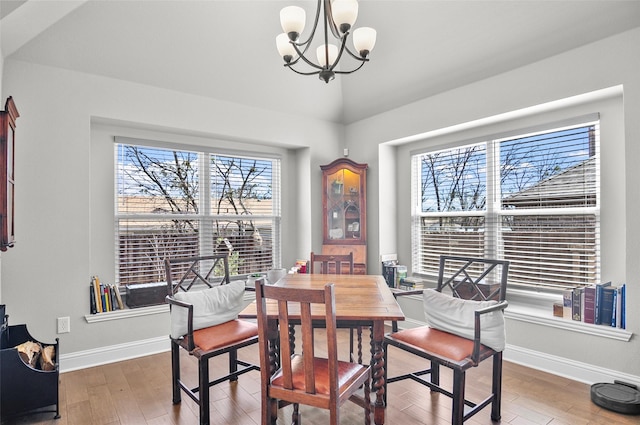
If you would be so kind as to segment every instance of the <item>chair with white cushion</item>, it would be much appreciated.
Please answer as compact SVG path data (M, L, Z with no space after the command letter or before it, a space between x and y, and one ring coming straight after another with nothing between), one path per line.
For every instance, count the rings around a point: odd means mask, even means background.
M386 379L387 384L410 378L434 391L452 398L452 424L460 425L486 406L491 405L491 419L497 422L500 418L502 367L502 353L505 347L505 334L504 311L508 304L505 299L509 261L449 256L440 256L437 288L424 290L423 295L426 326L397 331L385 336L384 343L385 362L388 366L388 346L396 347L430 361L430 368ZM478 403L465 399L465 372L487 359L493 359L491 393L483 400ZM449 367L454 373L450 391L440 384L439 366Z
M181 402L181 389L199 405L200 425L210 424L209 399L209 390L211 386L226 381L237 381L238 376L252 370L259 370L259 366L238 359L238 349L258 342L258 328L255 323L237 319L237 315L244 308L243 300L245 281L230 281L227 255L210 255L197 257L165 259L165 268L168 291L166 299L171 308L171 347L172 369L173 403L177 404ZM180 347L198 359L198 386L192 389L180 379ZM210 381L209 374L209 359L222 354L229 354L229 372Z

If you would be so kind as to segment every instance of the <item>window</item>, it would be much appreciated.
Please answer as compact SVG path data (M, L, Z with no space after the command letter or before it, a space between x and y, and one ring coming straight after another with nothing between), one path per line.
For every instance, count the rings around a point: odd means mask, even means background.
M599 121L590 121L575 125L468 144L462 144L454 148L427 152L412 155L412 260L414 272L430 275L437 275L438 259L441 254L499 258L510 260L509 283L536 287L557 288L598 283L600 276L599 225Z
M231 275L242 275L269 270L280 265L280 160L275 158L233 155L212 152L116 143L115 148L116 209L115 220L116 277L119 285L160 282L165 282L163 258L168 257L203 255L222 252L230 255Z

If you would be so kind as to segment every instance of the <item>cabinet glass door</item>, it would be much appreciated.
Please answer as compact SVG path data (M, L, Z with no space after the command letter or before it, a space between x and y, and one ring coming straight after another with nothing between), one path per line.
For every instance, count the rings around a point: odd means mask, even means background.
M352 240L361 238L361 219L360 190L361 186L360 175L347 169L340 169L333 173L327 175L326 187L327 189L326 197L327 203L327 220L328 238L333 241L338 240Z

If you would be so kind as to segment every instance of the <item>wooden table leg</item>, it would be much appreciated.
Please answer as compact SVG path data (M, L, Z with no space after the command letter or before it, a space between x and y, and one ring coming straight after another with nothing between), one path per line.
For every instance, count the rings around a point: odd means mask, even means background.
M385 417L385 395L386 387L384 367L385 369L383 348L384 328L384 321L375 321L372 326L371 349L372 383L371 390L375 395L375 401L373 406L374 414L374 423L377 425L383 425Z
M272 376L280 366L280 351L278 341L278 320L267 320L268 354L269 369L268 372L269 376ZM271 399L266 399L265 388L263 384L262 405L262 409L263 415L262 420L262 424L275 425L276 423L278 412L278 403ZM266 370L261 370L261 379L263 383L269 380L264 375Z
M270 368L269 372L272 376L280 366L280 348L278 342L278 324L277 320L268 320L268 336L269 358Z

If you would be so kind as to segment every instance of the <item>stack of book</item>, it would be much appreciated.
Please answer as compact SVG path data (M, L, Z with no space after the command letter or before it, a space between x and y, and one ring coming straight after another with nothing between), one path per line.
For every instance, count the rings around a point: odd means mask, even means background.
M98 276L92 276L90 287L90 310L91 314L95 314L100 313L124 309L123 302L118 288L114 285L101 283Z
M563 301L562 305L554 305L554 315L568 319L579 321L586 323L609 326L626 329L626 283L619 286L612 286L610 281L605 283L568 289L563 292Z
M393 257L389 259L383 259L382 264L382 274L388 286L392 288L396 288L397 276L397 270L398 262L397 258L393 258L394 256L389 257Z
M404 277L406 278L401 278L399 284L399 289L408 290L413 290L424 289L424 285L422 280L421 278L413 277Z

